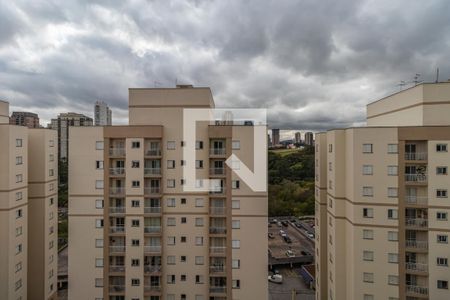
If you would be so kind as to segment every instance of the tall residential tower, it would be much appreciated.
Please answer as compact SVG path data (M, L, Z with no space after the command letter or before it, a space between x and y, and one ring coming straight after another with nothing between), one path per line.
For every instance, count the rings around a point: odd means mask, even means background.
M101 101L97 101L95 104L94 109L94 113L95 125L98 126L112 125L112 112L111 110L105 102Z

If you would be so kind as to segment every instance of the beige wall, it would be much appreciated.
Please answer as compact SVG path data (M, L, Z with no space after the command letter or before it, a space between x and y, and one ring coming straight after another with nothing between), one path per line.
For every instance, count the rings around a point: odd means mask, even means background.
M9 122L9 103L4 101L0 100L0 124L8 124Z

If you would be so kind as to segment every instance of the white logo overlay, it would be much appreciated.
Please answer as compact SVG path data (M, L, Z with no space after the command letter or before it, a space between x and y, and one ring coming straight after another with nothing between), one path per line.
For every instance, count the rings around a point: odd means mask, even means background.
M267 192L267 109L193 109L183 109L183 139L185 143L183 149L183 157L185 164L183 171L183 178L187 179L183 187L183 191L188 192L223 192L223 179L197 178L195 152L208 150L212 157L218 156L226 158L225 163L240 180L254 192ZM250 163L248 150L253 147L253 171L239 158L240 151L245 151L248 165ZM196 140L203 140L204 146L209 149L196 150ZM207 124L207 126L202 126L202 131L197 128L198 123ZM224 133L217 135L209 136L210 131ZM217 142L211 143L203 139L217 140ZM225 165L219 171L224 172ZM197 134L205 137L200 139ZM230 143L237 144L234 148ZM218 172L213 167L212 172Z

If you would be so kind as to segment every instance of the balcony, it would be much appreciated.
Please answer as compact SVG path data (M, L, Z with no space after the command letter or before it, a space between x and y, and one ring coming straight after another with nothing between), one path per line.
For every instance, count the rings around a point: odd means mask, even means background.
M210 293L218 294L222 294L226 293L226 286L210 286Z
M110 207L109 210L110 214L124 214L125 212L125 208L124 206L121 206L117 207Z
M113 176L121 176L125 175L125 168L110 168L109 170L109 174Z
M410 240L406 240L406 248L416 249L419 250L427 250L428 248L428 242L426 241Z
M161 150L159 149L147 149L149 150L145 150L145 156L150 156L157 157L161 156Z
M209 174L213 176L218 175L225 175L225 168L221 167L223 168L210 168L210 170Z
M110 284L109 287L109 292L112 293L121 293L125 291L125 285L114 285Z
M427 153L425 152L406 152L405 155L405 160L410 161L423 161L427 160Z
M112 156L118 157L119 156L125 156L126 152L125 153L125 148L110 148L109 151L109 155Z
M405 174L405 181L408 183L426 183L427 181L427 175L425 174Z
M145 187L144 189L144 193L145 195L160 194L161 190L160 187Z
M157 176L161 175L161 168L144 168L144 175L147 176Z
M428 226L428 219L419 218L415 219L411 218L407 218L405 221L405 223L406 227L415 228L427 228Z
M160 214L161 212L161 207L144 207L144 213L149 214Z
M211 208L210 206L210 213L211 215L215 215L222 216L226 214L226 208L224 207L216 207L212 206Z
M210 273L225 273L226 267L225 269L225 265L218 265L216 266L210 266Z
M161 226L145 226L144 229L144 233L160 233L161 231Z
M144 292L157 292L157 293L161 292L161 286L159 285L144 285Z
M209 229L209 233L212 234L226 234L226 227L210 227Z
M417 205L426 206L428 203L428 197L424 196L406 196L406 198L405 199L407 204L413 205Z
M210 187L210 189L209 194L216 195L223 195L225 193L225 189L222 187Z
M109 267L109 271L113 273L121 273L125 272L125 266L123 265L110 265Z
M428 288L426 287L417 286L413 285L407 285L406 288L406 292L408 296L427 296L428 294Z
M144 273L159 273L161 270L161 265L144 265Z
M211 148L209 152L210 154L210 156L224 156L226 153L226 148Z
M226 250L226 247L224 246L211 246L210 249L210 253L213 254L225 254Z
M421 273L427 273L428 271L428 265L426 264L418 263L406 262L406 270L409 271Z
M150 254L155 253L161 253L161 246L144 246L144 253Z
M121 254L125 253L125 245L111 245L113 246L109 246L109 247L110 254L114 254L123 253Z
M127 190L123 187L110 187L109 190L110 195L125 195L125 190Z
M113 226L109 227L110 229L110 233L125 233L125 227L123 226Z

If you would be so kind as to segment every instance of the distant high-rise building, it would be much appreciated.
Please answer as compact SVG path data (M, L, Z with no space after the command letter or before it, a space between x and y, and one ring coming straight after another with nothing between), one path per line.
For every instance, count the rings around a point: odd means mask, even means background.
M267 137L268 141L267 139L268 146L272 146L272 142L270 136L270 134L267 134Z
M57 137L56 131L42 128L35 129L9 124L9 103L0 100L0 249L0 299L27 299L31 300L50 299L57 299L57 285L58 213L57 209L58 193L57 180L58 174L56 141Z
M69 128L69 127L73 127L92 126L93 122L92 118L85 116L86 115L70 112L68 113L61 113L56 119L52 119L50 125L49 123L49 128L57 130L58 134L58 147L59 159L67 159L68 157Z
M302 143L301 142L301 134L300 132L296 132L295 135L295 140L294 140L296 144Z
M29 112L19 112L15 111L17 112L13 112L10 118L10 122L9 123L14 125L25 126L29 128L38 128L40 127L39 122L39 118L37 114Z
M314 136L313 132L306 132L305 135L305 144L311 146L315 145L314 144Z
M97 126L101 126L112 125L112 112L105 102L101 101L97 101L95 104L94 111L95 125Z
M448 262L450 258L449 229L450 204L449 200L450 182L449 178L450 158L450 82L421 84L394 94L367 105L367 127L361 127L331 130L316 135L316 173L315 177L316 193L316 243L316 299L345 299L350 300L373 299L450 299L449 287L450 275Z
M272 129L272 145L275 146L280 144L280 130L278 129Z

